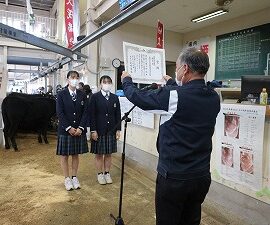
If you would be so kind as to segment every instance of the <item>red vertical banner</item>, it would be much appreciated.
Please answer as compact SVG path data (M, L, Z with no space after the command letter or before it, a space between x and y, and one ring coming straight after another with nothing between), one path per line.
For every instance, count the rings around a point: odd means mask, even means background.
M68 48L72 48L74 45L74 36L73 25L74 7L74 0L65 0L65 23L67 38Z
M159 48L163 49L164 47L164 28L163 24L159 21L158 20L157 31L157 37L156 48Z

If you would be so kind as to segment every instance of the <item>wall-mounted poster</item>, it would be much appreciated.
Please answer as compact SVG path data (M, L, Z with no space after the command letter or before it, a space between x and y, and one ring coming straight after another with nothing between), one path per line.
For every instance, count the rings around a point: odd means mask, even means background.
M195 40L186 41L186 47L196 47L200 49L204 52L208 54L210 50L209 48L210 38L208 37L205 37Z
M262 188L263 174L262 164L263 160L263 141L264 131L265 113L266 109L265 106L247 105L221 104L221 110L217 118L216 131L216 141L217 146L216 159L219 173L223 178L234 181L234 182L245 185L255 190L258 190Z

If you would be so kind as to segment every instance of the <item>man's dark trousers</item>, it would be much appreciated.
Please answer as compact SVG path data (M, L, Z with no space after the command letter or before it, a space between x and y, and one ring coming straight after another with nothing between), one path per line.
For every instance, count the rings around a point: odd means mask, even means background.
M211 182L211 176L210 174L206 176L194 179L182 180L166 178L158 174L156 182L156 225L199 225L201 218L201 206L209 189Z

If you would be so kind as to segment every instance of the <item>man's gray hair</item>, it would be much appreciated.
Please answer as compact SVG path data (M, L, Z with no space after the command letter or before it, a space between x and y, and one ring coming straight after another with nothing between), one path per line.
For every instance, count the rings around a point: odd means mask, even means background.
M194 47L190 47L185 49L180 53L180 54L178 58L179 63L182 64L187 64L191 70L192 72L196 72L202 75L205 75L210 67L208 55L204 52Z

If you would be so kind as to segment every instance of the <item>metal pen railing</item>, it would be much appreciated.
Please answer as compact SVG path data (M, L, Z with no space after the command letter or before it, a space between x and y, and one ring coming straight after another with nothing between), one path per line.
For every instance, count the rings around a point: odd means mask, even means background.
M32 24L30 24L29 15L24 13L6 11L2 10L0 10L0 22L9 26L22 30L26 32L42 38L49 38L54 39L56 34L57 19L53 18L40 16L35 15L35 22Z

